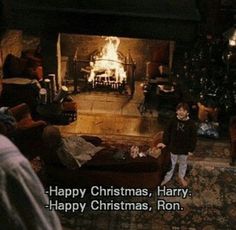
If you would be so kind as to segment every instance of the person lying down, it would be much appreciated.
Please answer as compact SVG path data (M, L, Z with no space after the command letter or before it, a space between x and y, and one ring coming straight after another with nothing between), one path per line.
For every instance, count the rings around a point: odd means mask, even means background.
M96 146L78 135L75 134L67 137L62 137L60 132L58 128L53 126L47 126L44 130L42 135L43 141L46 147L49 151L50 156L50 162L55 162L63 164L66 167L70 169L75 169L80 167L88 161L92 159L93 156L105 147L100 146ZM48 156L45 157L49 160ZM55 159L51 159L52 157Z

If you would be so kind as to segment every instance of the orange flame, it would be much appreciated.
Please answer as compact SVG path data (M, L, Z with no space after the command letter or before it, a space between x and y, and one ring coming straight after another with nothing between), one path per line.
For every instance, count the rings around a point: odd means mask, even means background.
M95 57L95 61L91 63L90 64L92 68L88 81L94 81L95 75L96 77L96 72L100 72L104 71L104 74L98 76L108 77L112 77L111 76L115 77L115 82L117 83L121 83L126 80L126 73L123 66L122 62L119 58L117 51L120 43L120 39L116 37L106 37L105 40L106 42L100 54Z

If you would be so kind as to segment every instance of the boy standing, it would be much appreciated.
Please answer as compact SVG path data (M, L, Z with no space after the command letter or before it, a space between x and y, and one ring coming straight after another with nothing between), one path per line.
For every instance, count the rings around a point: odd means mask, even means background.
M193 120L189 118L189 107L187 103L179 103L176 108L176 112L177 116L169 122L164 132L163 139L163 143L158 143L157 147L163 148L167 146L170 152L171 156L171 160L172 164L171 169L165 176L161 184L162 186L169 182L173 175L176 163L179 161L179 172L178 170L179 180L180 184L185 187L189 184L184 177L186 173L187 167L187 159L188 155L191 155L194 150L196 146L197 136L196 128L195 124Z

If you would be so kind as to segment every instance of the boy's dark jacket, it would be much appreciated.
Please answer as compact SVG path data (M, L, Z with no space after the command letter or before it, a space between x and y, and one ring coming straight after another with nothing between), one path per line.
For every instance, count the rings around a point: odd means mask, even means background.
M196 126L193 120L192 119L184 120L185 121L180 120L176 117L170 121L165 130L163 137L163 142L168 148L171 153L176 154L183 154L187 155L189 151L190 152L193 152L196 146L197 138Z

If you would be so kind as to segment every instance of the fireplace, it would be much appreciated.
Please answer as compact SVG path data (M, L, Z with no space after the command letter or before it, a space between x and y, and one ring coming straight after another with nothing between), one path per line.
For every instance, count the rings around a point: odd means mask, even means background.
M74 93L78 93L80 91L116 91L122 94L133 96L135 90L135 81L144 81L147 77L147 62L155 63L157 67L161 65L167 69L171 69L172 65L175 42L167 40L131 38L122 37L75 34L62 33L60 36L60 47L62 58L62 60L68 59L68 71L62 70L65 74L66 71L74 82Z
M174 43L180 44L193 41L196 36L196 32L199 16L194 0L168 1L149 0L142 3L133 0L129 1L97 1L63 1L42 3L35 0L31 1L27 0L15 1L10 0L7 4L9 11L9 28L19 29L27 32L39 34L42 46L43 63L45 74L54 73L58 76L58 86L60 87L61 79L61 60L65 60L64 57L68 57L68 75L74 79L76 92L81 79L85 79L93 90L108 84L109 89L122 89L128 85L132 92L132 86L137 82L146 78L146 62L155 62L171 69L174 47ZM88 100L80 94L76 94L76 98L81 96L78 101L80 112L78 119L78 126L73 126L72 132L80 133L132 135L148 135L156 132L156 117L141 118L136 104L140 102L139 97L129 101L120 96L118 101L113 95L108 99L102 95L103 99L94 103L95 97ZM120 60L116 63L122 63L126 77L121 80L111 71L90 71L96 62L95 56L99 56L104 38L112 36L120 38L120 45L118 51ZM98 114L105 109L106 117L102 116L94 117L90 116L93 112ZM83 104L88 104L88 109L81 115L81 108ZM91 118L91 126L84 121ZM96 72L93 79L93 72Z
M170 1L149 0L139 4L133 0L128 2L124 0L118 1L109 1L105 0L98 3L92 0L84 1L65 1L55 2L51 1L46 3L26 0L16 1L11 0L4 3L4 15L7 15L8 28L20 29L26 32L35 33L40 35L43 41L44 57L44 67L46 74L55 72L59 79L57 83L60 87L60 67L56 67L60 62L58 52L58 34L67 34L106 36L114 36L128 38L161 40L181 42L192 42L196 36L198 23L200 19L199 13L194 0ZM141 71L139 60L134 57L133 49L131 49L132 57L136 63L135 78L141 79L139 71ZM129 51L125 52L121 51L125 56ZM131 68L127 64L125 68ZM87 62L85 66L89 66ZM129 62L128 64L134 64Z
M101 49L97 49L88 55L88 60L79 59L79 54L77 54L81 51L77 48L73 59L74 75L75 86L77 89L77 80L78 76L82 77L85 81L85 87L89 90L99 89L106 90L117 90L119 93L124 94L122 93L128 94L128 90L132 96L134 92L135 71L136 65L130 53L130 52L125 56L120 50L119 52L120 38L111 36L109 37L104 37L104 44Z

